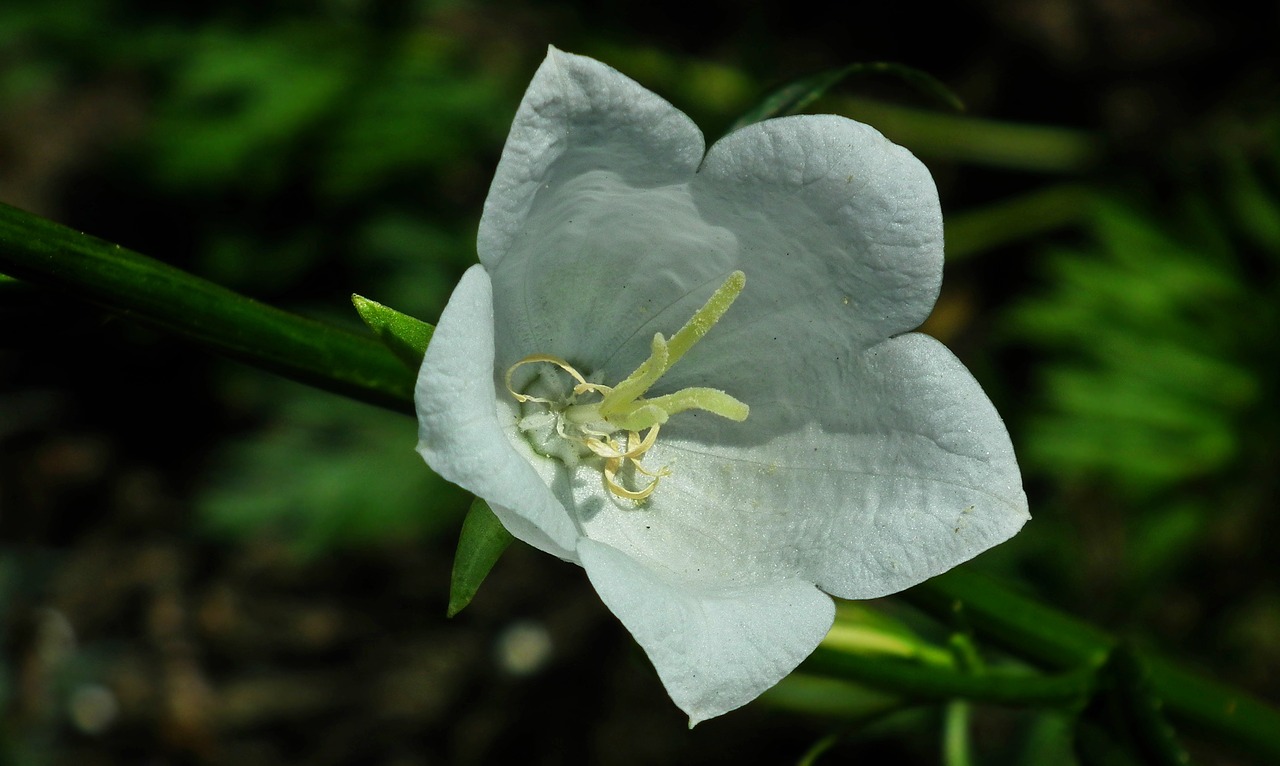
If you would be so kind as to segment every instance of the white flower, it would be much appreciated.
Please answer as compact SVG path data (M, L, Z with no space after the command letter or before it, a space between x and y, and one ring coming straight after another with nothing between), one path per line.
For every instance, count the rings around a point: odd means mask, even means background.
M929 173L913 156L865 125L830 115L769 120L734 132L706 151L698 127L664 100L600 62L551 49L524 96L487 199L477 241L481 263L464 274L440 319L416 384L421 453L436 472L487 500L509 531L529 544L582 566L601 597L645 649L673 700L695 723L743 705L780 680L813 650L833 623L832 595L855 600L883 596L919 583L1014 535L1029 514L1006 428L977 383L941 343L911 331L930 313L942 278L942 229L938 197Z

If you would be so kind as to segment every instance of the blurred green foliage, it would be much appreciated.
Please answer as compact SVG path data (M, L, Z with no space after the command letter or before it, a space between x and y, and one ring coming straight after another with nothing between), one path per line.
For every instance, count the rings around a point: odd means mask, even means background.
M455 517L431 509L465 507L471 496L421 468L421 460L412 448L417 438L414 428L402 415L288 386L287 398L264 431L226 443L212 458L209 488L199 502L207 532L234 540L266 535L280 540L304 558L313 558L335 550L393 540L423 539L455 530Z
M846 81L816 106L867 120L929 161L942 187L948 220L949 287L929 328L956 345L1002 406L1030 481L1035 519L1017 542L985 558L989 566L1039 575L1037 585L1099 617L1150 623L1241 676L1275 666L1280 590L1261 544L1277 493L1274 396L1280 389L1274 340L1280 329L1280 115L1273 111L1201 129L1199 152L1162 169L1100 163L1104 142L1077 127L1008 124L848 96L859 87ZM172 6L102 0L0 2L0 194L87 230L166 259L222 284L295 310L357 327L347 300L353 291L426 321L438 316L460 272L475 260L474 233L490 174L518 99L550 36L519 3L411 2L233 3ZM194 455L195 530L209 541L278 545L303 562L334 553L399 544L447 550L470 498L429 473L413 451L413 421L226 365L180 370L171 371L177 385L210 387L189 397L216 410L191 416L201 427L181 449ZM714 140L792 71L768 58L708 47L693 55L630 34L628 18L611 33L578 30L549 41L603 59L676 103ZM899 701L838 682L800 679L771 693L783 706L850 720L879 714ZM1057 710L1020 721L1007 763L1067 763L1068 717ZM148 403L124 381L105 398L135 406ZM915 713L896 733L905 738L932 723ZM0 700L21 681L0 664ZM1060 95L1023 84L1016 100ZM0 749L23 750L0 725ZM764 48L772 30L748 30ZM20 567L0 560L0 581ZM840 50L839 68L863 54Z
M1248 363L1248 340L1259 319L1251 308L1260 306L1229 251L1199 247L1216 229L1195 238L1180 236L1124 204L1102 200L1089 221L1096 245L1088 249L1058 249L1044 262L1049 291L1019 304L1008 317L1011 332L1043 349L1057 353L1061 361L1041 367L1038 377L1043 393L1042 410L1029 421L1022 456L1029 467L1068 482L1093 477L1130 492L1155 492L1218 471L1238 453L1238 417L1260 397L1260 382Z
M435 318L460 272L474 260L474 224L486 182L483 155L501 144L510 116L515 70L480 67L476 50L434 16L448 13L447 4L421 6L421 24L372 24L377 8L334 3L329 14L297 14L284 4L255 10L252 22L234 8L132 14L117 2L78 0L74 12L55 4L15 0L0 9L0 83L0 112L13 112L60 99L81 97L108 81L127 82L118 110L141 110L147 118L126 128L111 153L90 160L97 169L116 175L132 212L102 207L106 233L131 226L123 241L190 241L188 253L164 248L181 265L231 287L353 325L345 297L355 288L414 315ZM216 449L202 505L207 529L223 537L270 534L309 556L337 546L432 535L457 516L428 509L464 506L468 500L427 473L413 451L412 426L401 418L290 387L278 386L254 394L253 410L265 429ZM311 295L342 296L317 308Z

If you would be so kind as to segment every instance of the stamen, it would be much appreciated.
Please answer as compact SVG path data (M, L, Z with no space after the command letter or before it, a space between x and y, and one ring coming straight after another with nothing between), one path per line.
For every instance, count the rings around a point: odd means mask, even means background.
M625 414L610 417L610 422L624 429L642 430L665 422L672 415L693 409L707 411L736 422L743 422L749 414L749 406L726 393L717 389L692 387L653 399L643 400L644 406Z
M735 270L681 329L668 339L657 333L652 340L650 356L615 387L590 382L564 359L546 354L529 355L512 365L505 374L506 387L516 402L547 405L544 413L527 413L517 424L522 431L531 432L551 426L561 441L538 450L575 466L580 456L590 453L601 459L604 486L614 495L643 503L654 491L660 479L671 474L666 467L651 472L638 462L655 445L660 427L674 414L694 409L706 411L737 422L747 419L749 406L723 391L695 386L648 400L642 396L719 321L741 292L746 281L743 273ZM560 368L574 380L571 396L549 384L554 400L514 391L512 381L514 373L522 365L545 362ZM618 474L630 462L635 472L653 479L641 489L630 489L618 481ZM600 395L599 402L578 402L576 396L591 393ZM614 436L626 431L625 449Z
M667 341L660 334L656 334L651 345L651 355L626 379L605 396L601 404L601 414L607 416L624 411L626 407L640 397L715 325L740 294L745 284L745 274L735 270L684 326Z
M651 343L651 355L630 375L605 396L600 405L601 414L606 417L632 403L641 396L665 373L669 366L668 344L659 332L654 337Z
M533 402L552 404L551 400L519 393L512 388L512 377L516 369L527 364L543 362L553 364L561 368L577 381L581 385L590 386L582 375L566 361L558 357L544 354L535 354L524 357L511 366L506 373L505 378L506 387L515 400L520 403Z

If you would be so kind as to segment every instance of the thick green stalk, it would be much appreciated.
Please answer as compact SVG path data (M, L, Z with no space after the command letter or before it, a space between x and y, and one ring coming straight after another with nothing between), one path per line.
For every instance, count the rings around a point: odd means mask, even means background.
M1117 643L1115 638L1096 628L1018 594L984 576L963 568L958 568L905 592L905 598L945 620L958 613L975 631L1023 657L1051 667L1062 668L1099 667ZM1280 764L1280 712L1245 692L1194 673L1167 659L1144 651L1152 693L1163 702L1164 710L1172 720Z
M1029 673L988 672L978 675L893 657L844 652L820 646L799 668L806 673L854 681L872 688L910 698L942 701L959 699L1011 705L1052 706L1068 707L1086 702L1091 692L1092 670L1087 668L1056 675Z
M383 406L410 412L414 377L380 341L276 309L155 260L0 203L0 272L49 288L69 293L251 364L315 386ZM57 299L51 296L48 311L57 311ZM32 316L31 328L39 328L40 316Z

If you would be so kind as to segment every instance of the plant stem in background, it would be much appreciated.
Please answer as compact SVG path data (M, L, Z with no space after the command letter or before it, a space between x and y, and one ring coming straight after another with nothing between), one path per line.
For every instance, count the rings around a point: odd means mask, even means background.
M158 261L0 203L0 270L10 276L80 297L112 311L301 382L389 408L410 412L414 377L380 341L274 308ZM49 303L39 314L56 313L59 299L51 292ZM31 316L31 328L39 328L41 316Z

